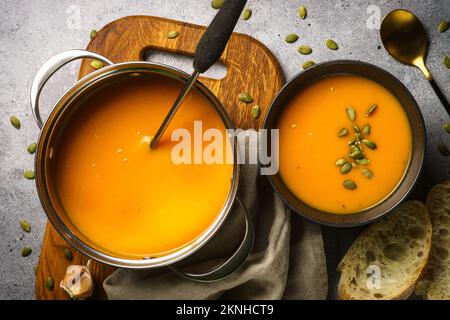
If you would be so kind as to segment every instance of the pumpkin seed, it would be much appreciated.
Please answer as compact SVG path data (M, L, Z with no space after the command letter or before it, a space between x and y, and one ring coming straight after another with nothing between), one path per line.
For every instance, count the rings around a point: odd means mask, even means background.
M343 185L346 189L351 190L353 190L357 188L357 187L356 183L351 180L345 180L343 183Z
M31 248L27 247L23 247L22 251L21 255L22 253L22 257L25 257L31 254L32 250Z
M446 132L450 134L450 123L445 123L443 126L443 127Z
M438 149L440 153L444 156L446 156L446 157L450 155L450 151L447 146L443 143L439 143L438 145Z
M348 107L346 110L348 118L352 121L355 121L356 119L356 112L353 107Z
M351 146L357 143L357 141L358 140L354 139L348 142L349 147L350 146Z
M16 129L20 129L21 127L21 123L19 119L14 115L10 117L10 121L14 128L15 127Z
M254 119L258 119L260 115L261 111L261 108L257 105L255 105L252 109L252 118Z
M219 9L223 6L224 2L224 0L212 0L211 3L211 7L214 9Z
M352 144L351 149L352 154L353 152L362 151L359 147L358 145L353 145Z
M341 167L347 163L347 160L345 158L341 158L336 161L336 166L337 166Z
M369 135L371 132L371 128L370 124L366 124L363 128L363 132L365 135Z
M243 11L242 18L243 20L247 20L251 18L250 17L252 16L252 10L250 9L246 9Z
M50 291L52 291L54 286L54 282L52 277L50 276L48 276L45 282L46 288Z
M354 133L360 134L361 132L360 128L358 127L360 126L354 125L352 126L354 131L356 132ZM357 139L358 141L358 136Z
M346 174L350 172L352 168L352 164L347 162L348 163L346 163L342 166L340 170L341 174Z
M64 255L67 260L71 261L73 260L73 256L71 251L69 249L65 248L64 249Z
M93 60L90 64L93 68L98 70L99 69L103 68L104 66L103 62L102 62L98 60Z
M377 148L377 147L376 143L370 140L364 139L361 141L368 147L373 150Z
M362 170L362 173L366 178L371 179L373 178L373 174L371 170L366 168Z
M28 153L30 154L34 154L36 150L37 146L37 144L35 143L31 143L27 148Z
M23 176L27 179L32 180L35 178L35 174L34 171L30 170L26 170L23 172Z
M168 37L166 38L173 39L174 39L178 37L179 33L178 31L172 30L173 31L169 31L166 36Z
M378 107L377 104L373 104L368 110L366 114L367 117L371 116L371 115L377 108Z
M348 130L345 128L341 128L343 129L340 129L338 133L338 137L343 137L347 135L348 134Z
M450 58L449 56L445 56L443 60L444 65L448 68L450 69Z
M253 102L253 98L249 93L243 92L239 94L239 100L245 103L251 103Z
M350 157L354 159L360 159L364 158L364 156L363 152L359 150L356 150L349 154Z
M361 165L365 165L369 164L370 161L368 159L364 158L360 159L356 159L357 164Z
M298 52L303 55L308 55L312 53L312 48L306 45L303 45L298 48Z
M310 60L306 61L302 64L302 68L304 69L307 69L315 65L315 62Z
M307 11L306 7L302 5L301 7L300 5L298 12L299 16L301 19L305 19L307 16Z
M299 37L297 34L293 34L293 33L291 34L287 34L285 37L285 42L289 43L293 43L297 41Z
M24 231L28 233L32 232L31 231L31 227L28 221L24 219L23 219L19 221L20 225L20 226L22 229Z
M338 50L338 46L336 42L334 40L330 39L327 39L325 45L326 43L327 48L331 50Z
M92 31L91 29L90 35L90 39L92 40L96 37L98 33L97 30L93 29Z
M356 133L356 138L357 142L360 142L363 138L362 134L360 133Z
M447 29L448 31L449 26L449 22L447 21L441 21L438 26L438 29L437 29L439 33L442 33L446 31Z

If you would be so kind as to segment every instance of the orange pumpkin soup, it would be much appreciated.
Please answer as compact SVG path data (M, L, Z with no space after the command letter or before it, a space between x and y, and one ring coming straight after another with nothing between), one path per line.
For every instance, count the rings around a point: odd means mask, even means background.
M202 120L203 129L214 128L225 130L225 126L214 109L202 95L194 90L188 95L155 150L149 150L150 137L155 133L182 87L177 81L158 75L142 75L117 82L101 89L81 103L65 127L54 150L53 163L53 184L60 202L72 224L86 237L95 244L111 252L136 258L161 255L182 247L195 239L209 227L223 207L230 192L233 164L215 164L175 165L171 159L171 151L177 141L171 142L171 132L177 128L184 128L193 133L194 120Z
M310 206L326 212L340 214L355 213L374 206L390 195L396 188L402 179L408 166L412 148L411 130L408 118L398 100L386 89L372 80L352 75L336 75L321 79L309 85L288 102L276 125L280 130L280 174L289 189L300 199ZM350 107L357 117L352 121L348 113ZM376 108L368 117L367 112L376 103ZM363 155L354 152L359 149ZM344 163L348 163L346 167L342 169ZM358 130L362 133L357 136Z

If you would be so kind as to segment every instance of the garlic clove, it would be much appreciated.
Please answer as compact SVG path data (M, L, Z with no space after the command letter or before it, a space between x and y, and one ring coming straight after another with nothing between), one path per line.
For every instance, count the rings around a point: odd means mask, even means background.
M91 296L94 289L94 285L88 266L75 265L71 265L67 267L65 278L61 281L60 286L72 299L85 299Z

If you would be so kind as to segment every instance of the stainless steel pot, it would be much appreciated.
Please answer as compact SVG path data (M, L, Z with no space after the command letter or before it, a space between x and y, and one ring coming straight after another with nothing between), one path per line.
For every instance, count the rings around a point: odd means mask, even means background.
M65 122L70 121L70 115L76 112L80 101L90 94L95 94L95 89L134 74L155 73L166 76L181 82L186 82L189 75L177 69L165 65L146 62L129 62L114 64L103 56L83 50L71 50L54 56L44 64L35 77L31 90L31 107L38 126L41 130L38 141L35 161L36 185L40 200L49 220L62 237L77 250L86 255L103 263L120 267L139 269L168 266L175 272L181 276L196 281L216 281L227 277L239 268L250 253L253 243L254 234L251 217L241 200L237 196L237 190L239 182L239 166L237 160L238 148L236 140L232 140L234 161L232 182L226 203L212 224L197 238L183 247L163 256L137 259L118 255L100 248L77 230L65 213L61 205L52 197L53 191L51 171L47 169L52 156L55 140ZM171 265L191 255L207 243L216 233L224 223L235 203L241 205L245 220L245 233L241 244L232 256L221 265L207 272L198 274L184 272ZM45 121L42 121L39 109L39 99L42 88L51 76L64 65L79 58L87 58L96 59L104 62L107 66L88 75L80 80L66 92L53 108ZM207 99L221 118L227 129L233 129L229 116L219 101L209 89L197 81L194 88Z

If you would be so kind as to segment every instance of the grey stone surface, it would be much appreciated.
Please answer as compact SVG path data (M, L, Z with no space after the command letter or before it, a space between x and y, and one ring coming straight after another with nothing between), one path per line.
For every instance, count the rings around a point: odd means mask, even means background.
M34 282L33 265L37 262L45 224L47 220L39 202L33 181L22 179L22 171L33 167L34 158L25 152L27 145L37 139L38 131L29 108L29 89L34 76L41 65L53 55L67 49L85 47L89 39L89 31L123 16L139 14L160 16L205 25L214 17L215 10L211 9L209 0L128 0L97 1L87 0L70 1L66 0L1 0L0 5L0 157L0 299L34 299ZM443 141L450 145L450 137L441 129L442 123L449 120L438 99L425 79L418 70L398 64L382 49L377 26L376 12L382 17L394 8L408 8L420 17L428 31L431 41L427 65L446 96L450 98L449 70L442 63L443 55L450 55L450 31L444 34L437 34L436 27L439 21L450 18L450 0L406 1L388 1L248 0L248 7L254 11L249 21L240 21L236 30L251 35L265 44L277 56L287 79L301 70L302 62L310 59L319 62L335 59L355 59L370 62L388 70L404 82L411 91L422 109L427 127L428 140L427 165L424 175L428 184L442 181L450 177L450 160L439 155L436 148L436 142ZM332 272L343 250L361 229L338 229L324 228L331 285L337 280ZM75 63L64 68L49 82L42 99L43 113L48 112L54 102L75 80L79 64ZM179 68L189 70L189 61L152 54L151 59L160 59L173 64L177 59ZM308 58L297 54L296 47L302 43L312 46L313 52ZM28 234L22 233L18 221L24 217L32 223L32 232ZM326 38L334 38L341 48L337 51L329 51L324 44ZM289 45L284 42L285 34L294 32L300 35L299 42ZM297 10L300 4L306 4L309 14L306 20L298 19ZM22 122L22 128L18 131L9 124L9 116L15 114ZM26 245L33 247L33 253L25 258L21 258L21 248ZM420 197L424 194L418 191L416 197Z

